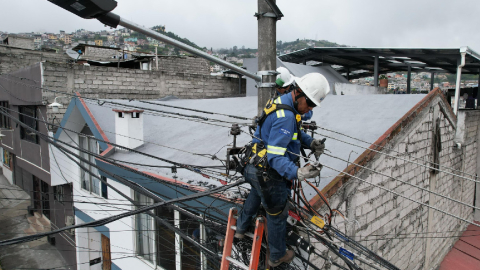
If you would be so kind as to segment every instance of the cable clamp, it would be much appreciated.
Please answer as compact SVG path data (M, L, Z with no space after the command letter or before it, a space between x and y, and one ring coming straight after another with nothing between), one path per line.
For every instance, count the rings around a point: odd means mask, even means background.
M258 86L260 88L274 88L278 85L275 83L259 83Z
M275 75L279 75L280 73L275 70L263 70L265 71L260 71L256 72L256 75L263 76Z

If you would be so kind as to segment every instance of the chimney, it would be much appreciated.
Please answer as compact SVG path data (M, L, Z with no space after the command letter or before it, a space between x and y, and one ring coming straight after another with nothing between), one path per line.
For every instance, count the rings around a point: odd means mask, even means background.
M143 110L126 110L112 109L115 113L115 127L116 139L115 143L119 145L133 149L143 145L144 134L143 131Z

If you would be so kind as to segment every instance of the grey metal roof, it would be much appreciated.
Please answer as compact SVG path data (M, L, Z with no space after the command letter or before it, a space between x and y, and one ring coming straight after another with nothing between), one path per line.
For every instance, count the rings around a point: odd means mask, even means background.
M480 56L474 51L467 47L455 48L361 48L339 47L317 47L315 48L308 48L287 54L279 56L282 61L293 63L303 63L309 61L316 61L321 63L318 65L333 65L338 72L346 75L347 69L349 69L350 75L350 79L372 76L374 69L374 60L375 56L379 56L379 73L397 72L408 71L408 66L411 66L413 72L442 72L455 73L458 65L457 60L460 58L462 50L466 52L466 63L462 70L463 74L480 74ZM357 73L361 71L367 72Z
M178 149L198 154L216 155L219 159L225 159L226 149L233 141L233 137L229 135L230 125L225 123L211 122L215 125L204 124L197 121L189 121L176 117L158 114L144 114L144 135L145 145L137 149L143 152L182 163L204 166L223 165L220 161L203 156L183 152ZM313 120L322 127L337 131L362 140L373 143L382 135L397 121L426 95L363 95L351 96L329 95L322 103L321 107L314 110ZM179 99L157 102L166 104L247 117L252 117L256 115L257 97L242 97L238 98L204 99L200 100L183 100ZM106 103L102 106L86 100L86 104L109 139L114 141L115 124L113 108ZM332 155L351 161L355 160L365 149L353 146L331 139L327 139L326 147ZM169 164L135 153L118 151L109 157L119 160L150 165L157 165L168 166ZM210 118L238 122L249 122L217 115L210 115L165 107L133 101L120 101L128 105L132 105L160 109L165 111L204 116ZM219 185L216 181L185 170L178 170L178 176L182 181L194 180L193 185L202 182ZM341 171L346 167L347 163L322 155L321 162ZM172 177L171 169L129 165L145 171ZM339 173L325 168L322 172L320 189L327 184ZM367 147L371 146L369 145L319 129L319 133ZM243 145L252 140L250 136L243 134L237 138L237 145ZM310 200L315 194L312 189L306 189L306 193Z
M334 89L333 85L337 82L346 83L350 82L347 80L336 71L329 66L312 66L300 64L291 63L283 62L277 58L276 65L277 63L277 67L284 67L288 69L292 75L297 77L301 77L306 74L316 72L321 74L325 76L330 85L330 89ZM258 58L248 58L244 60L244 67L246 67L248 71L253 72L258 72ZM258 90L255 88L256 82L252 79L246 77L247 83L247 96L257 95ZM329 92L333 94L333 91Z

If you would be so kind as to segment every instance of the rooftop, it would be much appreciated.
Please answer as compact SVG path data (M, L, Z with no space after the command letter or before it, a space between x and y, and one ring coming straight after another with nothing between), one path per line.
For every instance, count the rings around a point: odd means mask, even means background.
M101 106L96 102L86 100L87 106L110 141L115 142L115 126L114 113L111 109L131 110L130 105L159 110L173 114L151 112L144 110L144 136L145 144L137 149L146 153L182 163L203 166L222 166L222 162L216 159L212 160L212 155L224 161L227 147L232 144L233 138L229 133L232 122L247 123L251 121L235 119L220 115L212 115L160 106L164 104L252 118L256 113L257 97L243 97L239 98L188 100L175 99L166 101L155 101L158 105L135 101L115 100L115 102L124 103L125 107L105 103ZM426 95L373 95L339 96L331 95L324 101L319 109L314 110L313 120L322 128L329 129L368 142L374 142L389 128L422 99ZM342 139L359 146L353 146L328 138L326 142L327 149L333 155L353 162L370 144L362 143L319 128L318 133L324 135ZM130 166L136 167L143 171L172 177L171 168L159 168L150 166L170 166L172 165L135 153L118 151L110 157L120 161L130 162ZM212 179L203 178L198 174L184 170L179 170L178 175L180 180L197 185L220 184ZM319 187L323 188L339 174L335 171L324 168L322 172ZM346 162L323 156L320 161L341 171L347 166ZM249 135L242 133L237 139L237 145L244 145L252 139ZM173 113L180 113L195 116L206 117L210 120L202 120L198 118L185 119ZM311 198L314 194L313 190L306 190L306 195ZM316 139L324 136L315 135ZM215 120L228 121L219 122Z
M400 72L407 72L410 65L412 72L442 72L455 73L458 65L457 61L460 57L462 52L466 52L466 63L462 70L462 74L479 74L480 62L480 55L468 47L454 48L365 48L343 47L317 47L315 48L308 48L287 54L279 56L282 61L294 63L305 63L309 61L315 61L320 63L316 65L330 65L343 75L349 72L349 79L352 79L372 76L374 71L374 58L378 55L379 69L379 73Z

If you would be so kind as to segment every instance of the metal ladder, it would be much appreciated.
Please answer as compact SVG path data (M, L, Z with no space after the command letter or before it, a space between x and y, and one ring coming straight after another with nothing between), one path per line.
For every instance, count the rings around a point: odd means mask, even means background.
M257 270L259 262L259 257L261 249L262 243L263 234L265 223L264 218L262 217L257 218L255 226L255 234L248 233L244 234L253 238L253 242L252 249L249 266L246 265L232 258L231 255L233 240L236 229L237 216L237 211L235 208L231 208L229 214L227 229L224 245L223 253L220 270L228 270L231 263L243 269L248 270Z

